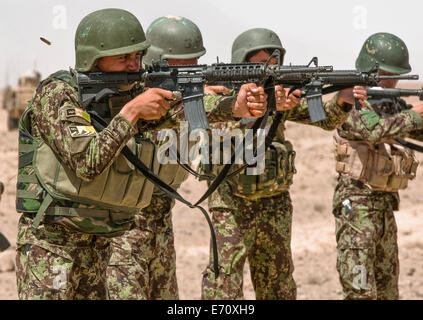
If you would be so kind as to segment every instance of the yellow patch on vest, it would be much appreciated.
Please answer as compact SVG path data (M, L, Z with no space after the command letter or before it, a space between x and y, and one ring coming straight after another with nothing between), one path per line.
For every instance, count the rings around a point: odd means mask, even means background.
M90 116L88 113L81 109L77 108L66 109L66 118L77 117L83 118L84 119L89 122L91 122Z
M79 137L88 136L92 136L96 134L96 132L93 126L69 126L70 133L72 137Z

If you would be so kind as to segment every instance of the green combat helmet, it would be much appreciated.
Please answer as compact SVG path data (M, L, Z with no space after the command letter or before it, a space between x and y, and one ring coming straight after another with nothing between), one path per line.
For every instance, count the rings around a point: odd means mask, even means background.
M96 60L102 57L126 54L133 52L145 50L149 45L146 39L145 34L141 25L137 18L129 12L121 9L103 9L91 13L84 17L78 26L75 36L76 66L76 70L80 72L85 72L92 69Z
M232 63L241 63L245 61L247 55L252 52L257 50L269 48L269 49L274 48L281 50L281 64L286 50L284 49L280 40L277 34L269 29L261 28L255 28L246 31L241 34L237 37L233 43L232 48Z
M404 74L411 71L411 67L409 63L409 55L407 47L403 41L395 35L388 33L377 33L370 36L365 42L356 61L356 68L361 71L367 71L371 69L378 63L381 70L396 74Z
M206 50L203 45L203 41L201 33L196 24L186 18L177 16L167 16L165 17L161 17L152 22L148 28L146 34L147 40L151 45L143 59L143 63L146 65L152 65L153 62L168 59L189 59L198 58L206 53Z

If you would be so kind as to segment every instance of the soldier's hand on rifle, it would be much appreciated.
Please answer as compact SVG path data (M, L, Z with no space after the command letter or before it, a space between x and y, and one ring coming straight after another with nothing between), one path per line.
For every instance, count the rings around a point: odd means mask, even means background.
M167 112L170 107L169 100L173 99L174 95L172 91L165 90L158 88L150 88L130 101L124 106L120 112L129 122L135 125L138 119L150 120L154 120L159 119L167 114Z
M353 89L353 94L355 99L358 99L359 102L362 107L364 107L366 103L364 102L368 99L366 87L360 86L355 86Z
M300 97L301 93L300 89L294 90L288 97L289 89L285 88L285 89L281 86L275 86L276 106L277 111L284 111L292 109L300 103ZM278 101L278 96L281 92L283 95L283 100L281 100L280 104Z
M338 95L337 104L341 106L346 103L353 105L355 104L355 100L353 99L358 99L360 105L364 107L365 106L365 102L367 99L367 95L366 88L362 86L356 86L353 88L349 88L339 91Z
M257 85L253 83L249 83L241 86L235 104L233 108L233 113L234 117L257 118L264 116L267 108L267 95L264 91L264 87L257 87Z
M414 106L411 110L415 111L416 112L423 118L423 104L419 104L419 105Z
M227 95L231 94L229 93L232 91L224 86L205 86L204 89L204 94L209 94L216 95L220 94Z

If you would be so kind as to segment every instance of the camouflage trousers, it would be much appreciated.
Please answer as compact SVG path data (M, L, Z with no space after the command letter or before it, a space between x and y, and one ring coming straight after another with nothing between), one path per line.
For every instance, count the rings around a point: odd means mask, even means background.
M174 239L172 226L171 211L174 201L165 195L160 197L153 197L151 204L135 217L136 228L126 232L123 236L114 238L111 245L112 253L107 270L107 286L110 299L117 300L129 299L146 300L157 300L161 299L172 300L178 299L178 289L176 275L176 255L174 245Z
M251 278L257 299L296 299L296 286L292 274L294 270L290 245L291 237L292 205L289 193L286 192L275 197L265 198L255 201L250 201L234 197L232 198L233 204L238 209L220 208L211 208L217 240L220 274L216 280L212 265L212 257L210 264L203 273L202 290L202 299L243 299L243 270L247 257L250 265Z
M336 224L337 258L337 268L342 286L345 299L398 299L399 295L398 289L399 267L397 236L397 228L394 213L398 206L398 193L376 192L366 195L362 193L368 193L368 188L357 181L342 178L335 191L333 212Z
M19 222L17 242L16 271L18 293L19 299L69 300L74 299L106 299L105 274L110 252L110 239L75 232L61 225L45 223L41 225L36 229L32 227L32 218L22 216Z

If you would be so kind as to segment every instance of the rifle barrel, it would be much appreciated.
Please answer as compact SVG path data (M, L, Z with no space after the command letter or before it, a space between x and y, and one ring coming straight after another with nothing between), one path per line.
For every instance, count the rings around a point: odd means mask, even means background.
M370 87L368 88L367 89L367 95L373 97L399 97L418 96L423 96L423 89L410 89L388 88L374 87Z
M394 75L392 76L378 76L377 78L380 80L390 79L405 80L417 80L419 79L419 75Z

